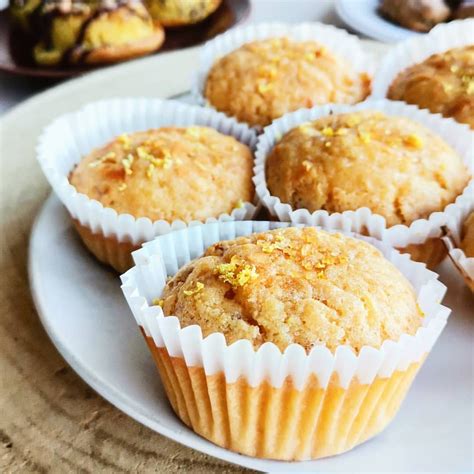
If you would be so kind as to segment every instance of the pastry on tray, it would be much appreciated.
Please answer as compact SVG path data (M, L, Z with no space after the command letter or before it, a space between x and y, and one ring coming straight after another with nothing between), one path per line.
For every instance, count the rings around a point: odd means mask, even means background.
M394 22L404 27L415 31L426 32L439 23L445 21L450 17L451 13L450 9L444 0L382 0L379 7L380 13Z
M382 431L394 417L416 374L445 323L446 314L439 305L439 283L432 280L435 274L375 239L360 239L311 227L270 230L274 222L249 222L244 226L231 222L205 225L193 236L187 231L172 233L166 242L160 237L137 252L136 259L141 263L122 276L123 290L155 360L171 405L181 420L200 435L218 445L246 455L281 460L306 460L335 455L351 449ZM155 255L167 255L167 269ZM218 241L224 235L235 237L231 240ZM417 297L421 294L427 295L423 301Z
M159 49L164 40L164 31L162 26L152 18L140 0L100 0L87 2L66 0L40 2L31 21L30 31L37 40L32 53L35 61L40 65L51 66L62 64L100 64L117 62L147 54Z
M183 26L197 23L203 20L213 13L219 6L222 0L144 0L147 7L152 17L166 27L170 27Z
M417 105L421 108L426 108L435 113L440 113L446 117L452 117L459 122L468 124L474 130L474 44L466 46L455 48L429 56L426 60L415 64L401 71L392 82L388 90L387 97L393 100L400 100Z

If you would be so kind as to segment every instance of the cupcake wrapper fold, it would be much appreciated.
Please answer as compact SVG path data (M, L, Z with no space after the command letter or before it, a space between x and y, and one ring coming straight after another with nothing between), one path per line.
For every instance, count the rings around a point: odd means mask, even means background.
M434 54L443 52L453 48L466 46L474 44L474 19L465 19L438 25L427 34L414 36L398 44L389 51L384 57L376 71L373 81L371 99L386 98L389 87L400 72L413 65L418 64Z
M442 239L447 248L449 257L457 269L463 277L468 287L474 292L474 257L467 257L462 249L459 247L461 239L463 223L470 213L474 211L474 190L469 196L465 196L459 200L458 207L455 213L449 216L446 226L446 234Z
M264 133L259 136L255 155L254 182L258 198L271 214L282 221L322 226L328 228L365 234L388 242L391 246L402 249L411 245L424 244L430 239L440 238L442 231L442 226L445 225L450 216L457 213L462 200L474 194L474 183L472 179L454 203L450 204L441 212L434 212L426 219L417 219L409 225L398 225L387 227L384 217L374 213L366 207L340 213L329 213L323 209L312 213L305 209L293 210L290 204L284 203L277 197L271 195L266 182L265 165L268 154L285 133L304 122L312 121L330 114L346 113L364 110L377 110L389 115L406 117L422 124L444 139L460 155L472 175L474 168L474 135L467 126L420 109L415 106L400 102L382 99L380 100L370 100L354 105L343 105L331 104L297 111L283 116L264 129Z
M283 353L272 343L265 343L256 351L246 339L227 345L223 333L214 333L204 339L198 325L181 328L177 317L163 315L161 307L152 305L153 298L160 297L169 276L191 260L202 255L206 248L218 241L289 226L289 223L246 221L208 224L170 233L147 243L133 254L136 266L122 276L122 290L157 364L171 404L179 417L201 435L220 445L249 455L279 459L309 459L338 453L348 449L379 432L392 418L415 374L446 324L450 310L440 304L446 289L437 279L437 275L383 243L369 237L358 237L376 246L408 279L414 287L420 307L425 314L424 325L413 335L403 334L399 341L385 341L381 348L363 347L358 356L347 346L341 346L333 353L323 346L316 346L308 353L299 344L291 344ZM262 410L268 414L267 418L261 419ZM306 407L303 415L300 406Z
M198 71L193 83L192 92L195 99L198 103L212 107L204 96L204 92L207 76L214 63L222 57L249 42L271 38L286 37L299 41L313 40L325 46L335 55L341 57L351 64L356 72L364 72L371 76L375 70L373 57L365 51L358 37L350 34L346 31L330 25L314 22L309 22L297 24L290 24L273 22L271 23L260 23L232 29L227 32L216 37L205 44L201 50Z
M168 126L184 126L199 125L212 127L224 134L231 135L241 142L253 149L256 142L256 133L245 125L212 110L177 102L150 98L117 98L90 103L77 111L60 117L45 128L40 137L37 148L37 158L44 173L54 191L76 221L85 228L110 240L120 243L129 243L136 246L159 235L178 229L200 224L200 220L188 223L178 220L171 222L163 220L154 221L145 217L136 218L129 214L118 214L114 209L105 207L99 202L77 192L67 179L70 173L81 159L95 148L103 145L120 134ZM257 210L256 204L247 202L240 208L234 209L231 213L209 218L206 222L252 219Z

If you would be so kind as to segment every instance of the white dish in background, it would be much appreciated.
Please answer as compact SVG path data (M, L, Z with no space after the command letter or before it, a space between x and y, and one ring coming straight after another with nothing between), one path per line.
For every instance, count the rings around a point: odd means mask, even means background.
M391 471L404 472L423 471L456 472L472 470L473 384L472 338L474 323L472 312L472 295L448 260L441 267L441 280L449 287L444 304L454 309L447 326L422 369L395 420L381 435L343 455L311 462L281 462L256 459L240 455L216 446L195 434L174 415L167 401L152 359L121 292L119 276L97 263L82 246L71 225L69 217L56 197L50 196L38 217L31 235L29 269L32 293L42 322L54 344L73 369L96 391L128 415L154 430L183 444L235 464L263 471L278 472L382 472Z
M424 33L416 32L393 23L381 16L378 11L380 0L336 0L335 5L338 15L345 24L357 32L377 40L385 42L395 42L403 40L415 35L419 35Z

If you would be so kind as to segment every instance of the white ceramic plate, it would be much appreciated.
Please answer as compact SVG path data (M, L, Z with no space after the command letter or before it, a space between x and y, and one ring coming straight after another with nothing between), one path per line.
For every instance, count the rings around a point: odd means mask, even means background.
M396 42L406 39L411 36L422 34L395 24L387 20L378 13L379 0L336 0L336 11L344 23L356 31L366 36L385 42Z
M441 268L442 281L450 288L444 303L454 309L448 325L417 378L398 416L386 431L371 441L344 455L312 462L292 463L259 460L236 454L216 446L196 435L176 418L167 402L156 370L140 333L122 295L118 276L97 262L86 252L71 226L69 218L56 197L50 196L38 217L31 236L29 268L32 292L41 319L50 337L64 358L83 379L107 400L138 421L158 432L188 446L233 463L263 471L305 472L384 472L389 471L406 472L421 471L458 472L472 470L473 383L472 335L473 331L472 296L448 261Z

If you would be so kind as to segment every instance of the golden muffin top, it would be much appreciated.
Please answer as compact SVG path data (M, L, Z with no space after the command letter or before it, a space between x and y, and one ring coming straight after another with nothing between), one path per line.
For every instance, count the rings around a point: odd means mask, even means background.
M304 228L289 228L266 232L217 243L207 249L204 255L183 267L167 284L161 299L154 302L161 305L165 315L176 315L183 327L195 324L200 326L204 336L217 332L223 333L228 344L241 339L249 339L255 348L266 342L273 342L283 351L290 343L298 343L308 351L315 345L325 345L333 352L340 345L348 344L356 353L365 345L379 348L386 339L397 341L403 333L414 334L422 324L423 316L418 306L413 288L405 277L373 246L360 240L308 227Z
M204 94L209 103L215 108L253 126L264 126L286 113L304 107L310 107L317 104L336 103L356 103L366 98L370 91L370 81L366 74L357 73L345 60L334 55L323 46L313 41L296 41L286 38L275 38L247 43L223 57L214 64L207 77Z
M289 131L276 145L270 153L266 162L266 179L270 192L295 209L304 208L312 212L323 209L329 212L341 212L366 207L385 217L388 227L399 223L408 225L414 220L427 217L433 212L442 210L462 192L469 179L469 174L460 157L447 143L422 125L404 117L394 117L370 110L352 113L327 116L299 126Z
M434 54L421 63L412 66L404 70L395 78L388 91L387 98L394 100L401 100L411 104L415 104L422 108L426 108L435 113L440 113L446 117L451 117L459 122L468 124L474 130L474 44L465 47L455 48L439 54Z
M70 183L80 192L121 213L128 213L136 217L147 217L154 221L160 219L171 221L179 219L186 222L216 217L223 213L229 213L244 202L253 200L252 168L253 162L251 150L231 136L224 135L211 128L194 126L185 128L168 127L121 135L106 145L93 151L80 162L70 175Z
M463 251L467 257L474 257L474 212L471 212L466 219L463 224L462 234L462 238L460 246Z

